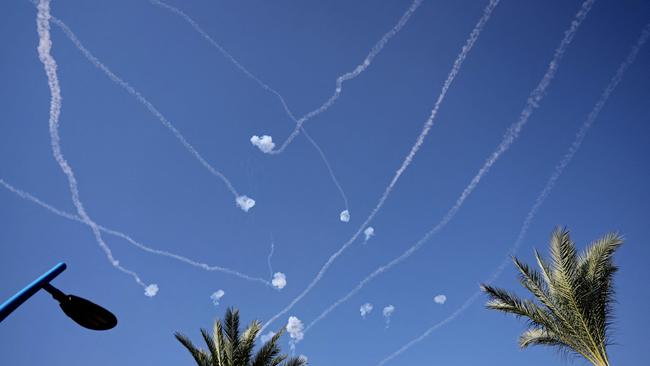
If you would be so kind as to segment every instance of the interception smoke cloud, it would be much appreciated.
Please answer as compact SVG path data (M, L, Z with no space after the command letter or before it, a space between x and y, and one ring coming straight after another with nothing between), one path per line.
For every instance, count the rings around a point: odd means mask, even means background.
M340 221L346 223L350 221L350 214L348 210L345 210L340 213Z
M368 241L371 237L375 235L375 231L373 227L369 227L365 229L363 233L365 238L364 243Z
M295 344L303 339L304 335L304 325L302 321L298 318L294 316L290 316L286 326L286 330L289 334L291 339L290 344L291 351L295 351Z
M257 147L263 152L267 153L273 150L275 146L275 142L274 144L271 136L265 135L261 136L253 135L250 140L253 145Z
M255 205L255 201L244 195L240 195L226 176L216 169L204 159L202 155L193 147L173 124L151 103L138 91L125 81L115 74L89 51L84 46L72 30L62 21L55 17L51 17L51 21L61 29L67 37L85 57L89 61L97 68L106 74L110 80L124 89L144 106L170 131L189 153L207 170L214 176L220 179L234 196L237 204L242 210L246 212Z
M137 241L131 237L119 231L108 228L101 225L97 224L98 229L102 232L122 239L134 246L148 253L170 258L203 270L220 272L238 277L238 278L253 282L258 282L270 287L273 285L270 282L262 278L250 276L235 270L219 266L210 265L198 262L176 254L169 252L152 248L145 245ZM21 198L27 200L40 206L54 214L72 221L75 221L87 225L85 221L78 216L58 209L46 203L29 193L15 187L0 178L0 185Z
M392 315L393 314L395 310L395 306L393 305L389 305L385 307L384 307L382 311L382 314L385 320L386 328L388 328L389 327Z
M255 200L245 195L240 196L236 197L236 203L244 212L248 212L251 208L255 206L256 202Z
M373 305L370 303L363 303L365 304L361 305L359 310L360 312L361 317L365 319L367 315L371 313L373 309Z
M159 289L160 288L156 285L158 284L151 284L146 287L145 288L145 293L144 291L145 296L149 297L153 297L158 293Z
M214 306L218 306L220 303L221 298L225 295L225 291L221 289L219 289L209 296L212 301Z
M436 295L433 299L435 303L442 305L443 304L447 301L447 299L446 295L442 294L438 295Z
M552 173L545 186L537 197L525 218L516 240L510 249L508 254L486 282L491 283L498 279L507 264L511 262L510 256L516 254L537 212L552 190L556 183L579 149L588 131L593 124L612 93L621 81L625 72L634 62L640 50L645 44L650 36L650 23L648 23L642 32L640 37L624 61L619 67L581 127L569 149ZM458 308L446 318L432 326L419 336L410 341L393 353L382 360L377 366L382 366L405 352L413 346L422 341L432 333L441 327L454 320L475 302L481 295L481 291L477 290Z
M285 287L287 283L285 274L281 272L277 272L273 275L272 284L273 286L278 289L282 289Z
M150 3L168 11L180 17L192 26L192 28L204 38L209 44L220 52L225 57L240 71L246 76L257 84L263 89L274 95L282 105L287 116L298 125L298 121L289 108L285 98L276 90L265 83L246 68L225 49L204 31L197 22L181 10L173 6L158 0L150 0ZM312 137L307 132L301 125L300 130L305 137L316 150L327 169L330 178L338 190L346 210L349 209L347 197L330 164L324 152ZM272 138L268 136L270 144L259 144L255 142L265 137L253 136L250 142L264 152L271 152L276 145L272 142Z
M500 143L468 185L454 204L440 221L417 242L397 257L379 267L359 282L357 286L327 308L306 327L305 333L340 305L348 300L374 279L407 259L418 250L434 235L444 228L454 217L460 209L465 201L477 187L484 175L488 173L491 167L512 144L516 139L533 112L540 104L548 87L551 83L559 66L561 60L575 33L586 17L595 0L586 0L582 5L564 36L553 57L544 75L539 83L529 96L526 104L517 121L511 125ZM486 12L483 16L490 14Z
M410 164L418 151L433 124L437 112L449 89L460 70L464 61L478 39L483 29L490 18L493 11L499 3L499 0L491 0L484 10L482 15L470 34L456 59L436 101L430 115L425 124L415 143L399 168L394 175L391 181L378 201L375 207L363 223L358 228L354 235L346 242L342 246L339 250L333 253L307 287L283 309L278 313L272 317L264 324L262 330L290 310L309 293L322 278L332 264L358 237L374 218L383 206L401 176Z
M402 16L396 25L390 30L375 44L362 63L358 65L353 71L345 73L337 78L335 91L333 95L321 105L296 121L296 126L292 132L282 144L279 149L268 152L270 154L281 154L286 148L295 138L299 134L304 123L310 119L316 117L330 108L341 95L344 83L349 80L356 78L368 68L374 59L383 49L386 45L405 25L421 4L423 0L414 0L412 4Z
M88 215L81 201L76 178L72 169L62 154L60 143L59 128L59 120L62 103L61 91L57 73L57 64L51 53L52 42L50 36L50 0L40 0L37 5L37 30L39 37L38 52L39 58L43 65L47 78L51 96L50 106L49 129L53 156L68 180L72 201L81 220L90 227L100 248L104 251L107 258L112 265L120 271L131 276L135 281L145 289L145 295L151 297L157 293L158 288L155 284L147 285L142 281L137 273L120 265L113 255L111 250L104 241L97 225Z

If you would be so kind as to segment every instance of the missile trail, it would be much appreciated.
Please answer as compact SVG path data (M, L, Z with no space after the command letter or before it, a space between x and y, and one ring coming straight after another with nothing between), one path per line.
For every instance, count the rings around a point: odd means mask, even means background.
M81 220L90 227L98 244L105 254L110 263L118 270L130 276L145 289L146 296L154 296L158 289L155 284L147 285L143 282L137 273L122 266L114 257L110 248L104 241L97 225L86 212L80 197L77 180L71 167L63 155L60 144L59 121L62 104L61 92L57 72L57 64L51 53L52 42L50 35L50 0L40 0L37 5L37 29L39 37L38 52L39 58L44 67L47 78L51 96L49 122L49 131L53 156L67 179L72 201ZM153 295L147 290L155 288Z
M336 86L334 94L328 98L325 102L315 109L303 116L296 122L296 126L292 132L277 150L273 150L268 153L273 154L281 154L286 148L295 138L300 132L302 125L307 121L321 114L330 108L340 96L342 92L344 83L357 77L365 71L371 64L374 59L383 49L394 36L398 34L401 29L406 25L410 18L416 11L421 4L423 0L414 0L410 6L402 16L394 27L384 34L380 40L375 44L362 63L357 65L355 69L340 76L336 80Z
M641 36L625 60L618 69L578 132L575 139L569 149L555 169L529 211L523 223L517 238L510 250L509 254L495 270L486 283L492 283L498 279L507 264L511 261L510 256L516 254L538 210L548 196L563 172L579 149L588 131L593 124L612 93L620 82L625 72L634 61L638 53L645 43L650 35L650 23L644 29ZM423 340L436 330L455 319L477 300L481 293L480 289L469 297L462 305L446 318L429 328L421 335L415 338L378 363L377 366L382 366L406 351L413 346Z
M356 232L339 250L332 254L325 264L321 268L315 277L306 288L283 309L278 313L272 317L263 325L262 330L290 310L310 292L322 278L332 264L358 237L368 226L384 204L401 176L411 163L416 154L422 145L426 136L430 130L439 108L455 78L459 72L463 63L479 36L485 25L489 20L494 9L499 4L499 0L491 0L484 10L482 15L466 41L455 61L430 114L413 146L382 195L372 212L359 227Z
M150 102L138 91L125 81L115 74L105 65L96 58L81 42L72 30L62 21L55 17L51 17L51 21L62 30L68 38L85 57L89 61L97 68L103 72L108 76L110 80L124 89L132 96L148 109L176 138L191 155L207 170L214 176L220 179L233 195L237 204L242 210L246 212L255 205L255 201L244 195L240 195L227 177L208 162L203 157L186 139L174 125Z
M158 6L180 17L186 22L213 47L225 57L239 70L246 76L257 84L263 89L275 96L281 104L288 117L298 125L298 120L290 109L284 97L278 91L267 84L241 64L235 57L216 41L193 19L187 14L178 8L158 0L150 0L151 4ZM348 201L347 197L326 156L322 149L301 125L300 130L308 141L316 150L327 169L330 178L336 187L344 203L345 210L349 210Z
M423 246L430 238L441 230L453 219L467 199L479 184L482 178L498 160L503 153L508 150L517 138L521 130L544 97L545 92L555 75L566 49L570 44L579 26L585 19L595 0L586 0L577 14L569 29L565 32L564 37L555 52L546 72L536 88L532 92L528 99L527 103L518 120L510 126L504 138L461 194L455 203L440 221L417 242L400 255L378 268L363 279L349 292L331 305L316 318L306 327L305 332L327 316L336 308L348 300L374 279L407 259Z
M198 262L183 256L166 251L152 248L134 239L130 236L122 232L97 224L97 228L104 233L123 239L132 245L146 252L157 255L170 258L178 261L206 271L211 271L225 273L249 281L261 283L269 287L272 287L270 282L262 278L251 276L232 269L214 265L209 265L204 263ZM17 188L0 178L0 185L21 198L36 204L58 216L87 225L81 217L56 208L50 204L46 203L29 193Z

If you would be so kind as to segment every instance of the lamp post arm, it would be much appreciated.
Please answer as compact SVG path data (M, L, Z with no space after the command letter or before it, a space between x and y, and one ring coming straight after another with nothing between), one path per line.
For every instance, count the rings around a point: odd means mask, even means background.
M60 263L42 275L27 286L0 305L0 322L2 321L17 308L42 288L47 287L47 289L52 289L54 288L48 284L67 268L65 263ZM49 291L53 296L55 296L55 294Z

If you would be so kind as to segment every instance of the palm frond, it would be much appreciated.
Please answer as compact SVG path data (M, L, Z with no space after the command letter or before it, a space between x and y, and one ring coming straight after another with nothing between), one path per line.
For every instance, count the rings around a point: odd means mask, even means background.
M282 329L274 334L271 339L264 343L260 349L255 356L251 366L275 366L279 364L286 359L287 355L280 355L280 349L277 343L282 334L284 329Z
M523 300L513 294L501 289L496 288L483 284L481 288L490 298L486 305L488 308L512 314L518 317L523 317L528 318L532 325L553 328L554 326L551 315L545 310L530 300Z
M228 308L225 313L222 325L225 345L224 351L226 360L231 363L231 366L239 366L235 364L235 357L237 353L237 349L239 348L239 314L238 309Z
M567 345L556 335L550 332L545 329L539 328L532 328L527 330L520 336L519 340L519 344L522 349L526 348L530 346L540 345L549 346L557 346L566 347Z
M174 335L177 340L188 350L196 362L200 366L210 366L210 363L206 353L202 350L196 347L188 337L178 332L174 333Z
M236 309L228 308L225 315L224 320L226 340L232 345L233 350L237 348L239 340L239 311Z
M555 313L555 304L552 302L547 283L546 283L542 274L520 261L515 257L513 257L513 261L520 273L519 279L521 284L527 289L543 304L552 312Z
M216 361L216 366L231 366L230 359L228 356L229 352L227 350L226 341L224 335L223 328L221 320L217 319L214 324L213 333L213 337L216 341L217 356Z
M617 233L610 233L592 243L584 252L580 257L578 264L584 272L586 280L589 286L589 291L582 295L590 305L587 319L590 327L595 334L604 353L604 346L610 343L607 335L613 315L612 304L614 300L613 275L618 271L618 267L613 264L613 256L615 252L623 243L622 237Z
M287 366L305 366L309 363L302 357L292 357L286 361L284 365Z
M569 232L564 228L557 228L552 235L551 244L552 279L557 294L563 298L568 299L574 296L574 292L575 286L578 281L577 262L577 253L574 245L570 238Z
M553 296L555 291L551 267L549 265L541 256L537 250L534 250L535 257L541 273L544 280L547 288L550 295Z
M522 298L503 290L484 285L482 289L489 297L488 308L527 318L532 327L522 334L519 340L520 347L524 348L534 345L552 346L575 352L597 366L609 366L606 347L609 342L607 335L612 316L612 305L614 300L613 277L618 268L613 264L613 255L622 244L622 238L616 233L608 234L593 243L582 253L578 254L567 230L560 227L553 232L550 243L551 260L547 263L535 250L535 256L540 270L535 270L517 259L513 258L518 271L521 284L534 295L538 302Z
M253 321L246 329L240 337L237 348L234 350L233 361L235 365L249 365L253 352L255 344L255 340L261 328L261 324L257 321Z
M200 329L201 334L208 348L210 356L210 364L214 366L215 362L213 361L218 358L218 352L216 348L216 345L213 338L210 335L205 329ZM216 366L221 366L217 364Z

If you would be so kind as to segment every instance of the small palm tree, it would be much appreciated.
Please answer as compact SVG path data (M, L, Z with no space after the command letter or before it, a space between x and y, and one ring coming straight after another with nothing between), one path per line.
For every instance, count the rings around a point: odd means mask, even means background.
M282 330L278 332L254 354L255 340L261 328L259 321L253 321L241 334L239 327L239 311L228 307L223 322L219 319L215 321L213 335L212 337L205 329L201 329L202 336L208 348L208 352L198 348L183 334L176 332L175 337L191 354L198 366L277 366L281 364L285 366L304 366L308 363L301 357L295 357L289 358L285 355L280 354L280 349L277 343L282 334Z
M558 229L553 233L550 245L551 261L547 264L535 250L539 271L531 268L513 257L514 262L520 273L520 283L534 295L537 301L522 299L507 291L482 284L482 289L490 298L486 306L491 309L513 314L528 319L530 326L519 338L519 344L522 349L534 345L554 346L566 351L572 351L582 356L595 366L610 366L606 349L610 341L607 334L612 320L613 286L613 276L617 269L612 258L615 251L623 242L621 237L615 233L608 234L592 243L583 253L578 254L567 229Z

